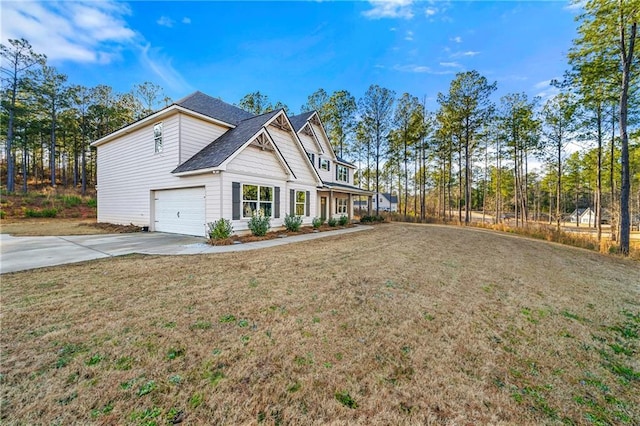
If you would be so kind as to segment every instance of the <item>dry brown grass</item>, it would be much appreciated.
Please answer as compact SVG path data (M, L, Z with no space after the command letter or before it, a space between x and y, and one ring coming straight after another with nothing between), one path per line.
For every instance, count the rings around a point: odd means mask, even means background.
M134 225L116 225L105 223L97 223L95 219L56 219L19 219L3 220L0 224L0 233L9 234L15 236L55 236L105 234L137 232L142 229Z
M475 229L421 225L393 224L368 231L250 252L176 257L130 256L1 276L1 359L2 423L7 424L167 424L179 410L184 412L186 424L527 424L640 424L640 368L638 348L640 325L639 263L555 244Z

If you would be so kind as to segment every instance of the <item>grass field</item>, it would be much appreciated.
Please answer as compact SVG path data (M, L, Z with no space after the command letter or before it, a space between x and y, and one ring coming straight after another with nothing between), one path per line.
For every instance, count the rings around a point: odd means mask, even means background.
M536 240L475 229L425 225L387 224L369 231L249 252L176 257L131 256L4 275L1 280L0 375L1 424L171 424L176 415L184 418L183 424L564 424L640 424L640 263Z

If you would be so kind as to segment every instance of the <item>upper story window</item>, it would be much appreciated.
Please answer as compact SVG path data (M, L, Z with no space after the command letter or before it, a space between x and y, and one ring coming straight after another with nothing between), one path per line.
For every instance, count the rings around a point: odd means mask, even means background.
M154 125L153 130L154 134L154 138L155 152L159 153L163 151L163 124L164 123L160 122Z
M251 218L255 212L262 210L265 217L272 217L273 207L273 187L266 186L250 185L242 185L242 195L243 217L246 218Z
M329 160L320 158L319 161L319 168L322 170L330 171L330 164Z
M316 154L307 152L307 155L312 164L314 164L315 160L315 155Z
M337 165L336 173L336 177L337 181L348 182L349 180L349 172L347 167L342 165Z

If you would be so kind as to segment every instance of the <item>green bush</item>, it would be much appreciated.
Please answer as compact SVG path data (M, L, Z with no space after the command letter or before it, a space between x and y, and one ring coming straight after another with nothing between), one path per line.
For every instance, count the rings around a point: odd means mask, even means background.
M345 226L347 225L349 220L348 217L349 216L343 215L339 218L338 223L341 226Z
M58 212L55 208L46 208L48 209L37 210L29 209L25 210L25 217L30 218L54 218L56 217Z
M5 212L0 210L0 219L4 219L6 217L6 213Z
M87 204L88 207L96 208L97 206L97 200L92 198L88 200L86 204Z
M62 198L63 204L64 202L65 207L74 207L79 205L82 203L82 199L78 196L63 196Z
M286 215L284 222L285 228L289 231L294 232L298 232L302 224L303 220L302 216L288 215Z
M264 211L261 209L256 211L248 222L248 226L254 236L264 236L270 228L270 218L264 215Z
M365 215L361 217L360 222L363 223L381 222L385 221L384 217L380 215Z
M209 229L208 234L210 238L216 240L220 240L228 238L232 235L233 231L233 227L231 223L228 219L222 218L212 223L211 222L207 224Z
M327 224L331 227L336 227L338 223L338 220L336 218L332 217L327 220Z
M314 219L313 217L312 224L313 228L316 229L320 228L324 222L324 220L323 218L315 217Z

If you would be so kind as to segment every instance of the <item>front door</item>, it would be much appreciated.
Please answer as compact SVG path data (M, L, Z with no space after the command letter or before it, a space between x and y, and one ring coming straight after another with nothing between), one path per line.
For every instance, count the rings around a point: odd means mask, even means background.
M323 221L326 220L327 216L327 197L320 197L320 208L321 218Z

